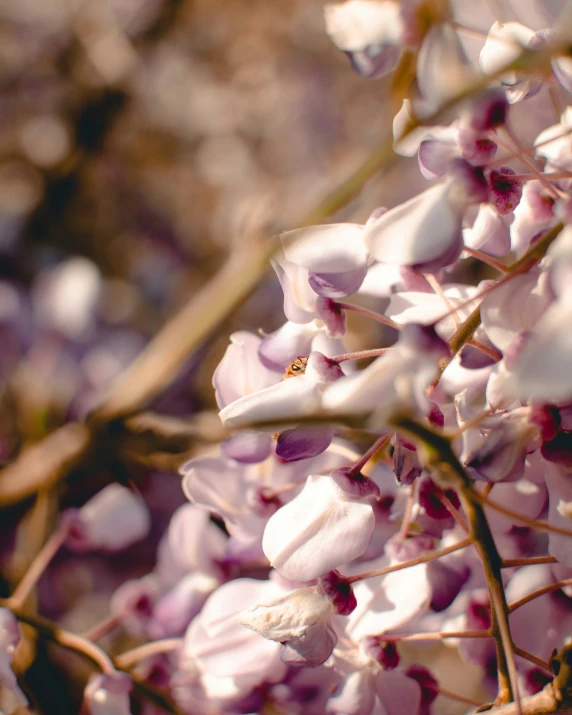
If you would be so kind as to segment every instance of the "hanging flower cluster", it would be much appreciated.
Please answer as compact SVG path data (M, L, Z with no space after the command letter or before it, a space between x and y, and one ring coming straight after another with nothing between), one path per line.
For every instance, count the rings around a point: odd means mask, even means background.
M349 0L325 5L326 31L357 72L369 79L415 65L415 78L394 120L395 152L417 159L427 188L392 207L380 207L361 223L333 223L284 232L272 264L284 295L284 325L270 334L236 331L212 379L221 420L230 435L223 445L182 465L183 491L191 503L177 510L160 545L155 572L126 583L113 595L112 614L131 634L148 639L155 675L183 712L379 715L419 715L446 712L445 697L477 706L481 699L501 705L533 696L552 678L552 655L572 632L572 123L572 61L567 53L566 19L536 30L519 23L491 21L483 35L460 19L455 3L415 0ZM77 548L118 550L146 533L150 524L137 499L123 493L121 523L112 540L109 527L116 496L66 516L66 539ZM406 641L445 641L465 662L481 668L483 684L477 696L431 670L431 657L421 649L413 661ZM128 714L130 679L114 670L90 681L84 696L92 713ZM347 316L355 311L386 327L379 344L351 353L345 342ZM10 668L15 626L7 610L0 628L6 634L0 684L18 704L24 699ZM540 126L532 140L519 132L529 99ZM488 9L471 2L473 17Z

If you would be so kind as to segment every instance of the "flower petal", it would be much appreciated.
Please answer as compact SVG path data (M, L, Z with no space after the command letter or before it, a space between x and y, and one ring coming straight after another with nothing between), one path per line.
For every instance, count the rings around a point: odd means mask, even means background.
M340 492L328 476L310 475L300 495L276 512L269 520L263 536L263 550L273 566L288 579L305 581L313 579L358 557L367 547L375 522L373 511L367 500L348 500L339 498Z

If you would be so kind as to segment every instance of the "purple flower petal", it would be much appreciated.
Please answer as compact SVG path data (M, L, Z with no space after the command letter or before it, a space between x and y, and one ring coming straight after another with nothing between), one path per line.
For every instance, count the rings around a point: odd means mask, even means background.
M276 452L277 456L287 461L298 461L319 455L327 449L331 442L333 435L333 429L327 426L323 427L309 427L305 426L285 430L280 433L277 441Z
M361 286L367 274L367 265L352 270L341 273L309 273L309 284L316 293L322 297L335 299L345 297L357 292Z

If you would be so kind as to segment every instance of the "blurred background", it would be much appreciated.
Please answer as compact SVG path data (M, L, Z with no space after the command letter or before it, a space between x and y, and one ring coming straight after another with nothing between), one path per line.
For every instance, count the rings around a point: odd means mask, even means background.
M290 226L351 172L390 131L393 114L388 102L389 79L368 82L353 73L347 60L325 34L321 0L0 0L0 469L26 448L70 421L82 420L111 382L131 363L161 326L213 276L233 247L272 227ZM59 554L40 585L37 610L76 631L85 630L108 614L110 593L127 578L141 576L153 567L157 542L175 508L185 501L176 470L125 458L112 448L91 455L54 488L0 510L0 596L7 596L54 527L61 508L80 505L109 482L117 481L141 492L153 514L152 534L145 540L116 556ZM182 374L150 406L157 414L186 418L215 408L211 377L233 331L241 329L272 331L284 322L279 282L270 274L249 300L189 360ZM73 669L56 667L41 645L20 667L35 663L27 676L43 712L76 713L83 683L69 676ZM378 204L390 206L426 187L412 158L373 182L337 216L339 220L363 221ZM351 316L348 348L371 347L379 339L367 332L378 329ZM489 28L492 14L470 19Z
M99 396L144 347L165 321L217 272L232 247L270 226L290 225L347 175L389 131L385 81L367 82L356 75L325 33L321 2L311 0L0 0L0 468L60 426L84 418ZM117 481L141 492L152 511L153 527L149 538L116 556L59 554L41 582L35 607L44 615L80 632L108 615L110 593L127 578L140 576L153 568L157 543L176 507L185 501L175 468L162 469L121 457L111 448L89 456L55 487L0 510L0 596L8 595L55 526L60 509L81 505L108 482ZM270 275L250 300L190 359L181 376L151 406L157 413L184 418L215 407L211 377L234 329L273 330L283 322L282 296L277 279ZM82 660L35 644L30 630L30 653L21 655L20 672L35 663L25 677L45 712L77 712L83 681L74 676ZM341 216L365 219L377 202L366 195Z

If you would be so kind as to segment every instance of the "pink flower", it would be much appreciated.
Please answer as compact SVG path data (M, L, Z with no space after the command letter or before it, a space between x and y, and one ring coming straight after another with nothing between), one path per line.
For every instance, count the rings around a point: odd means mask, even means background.
M28 708L28 702L18 685L16 676L12 669L13 656L21 637L20 629L17 621L12 612L4 608L0 608L0 705L6 710L7 715L18 708Z
M125 487L115 483L109 485L99 492L78 510L68 512L68 516L73 521L65 544L70 549L78 551L103 550L108 551L119 551L146 537L151 527L149 511L142 497Z
M90 715L131 715L129 694L132 688L132 681L128 673L118 673L92 675L84 692L84 704Z

